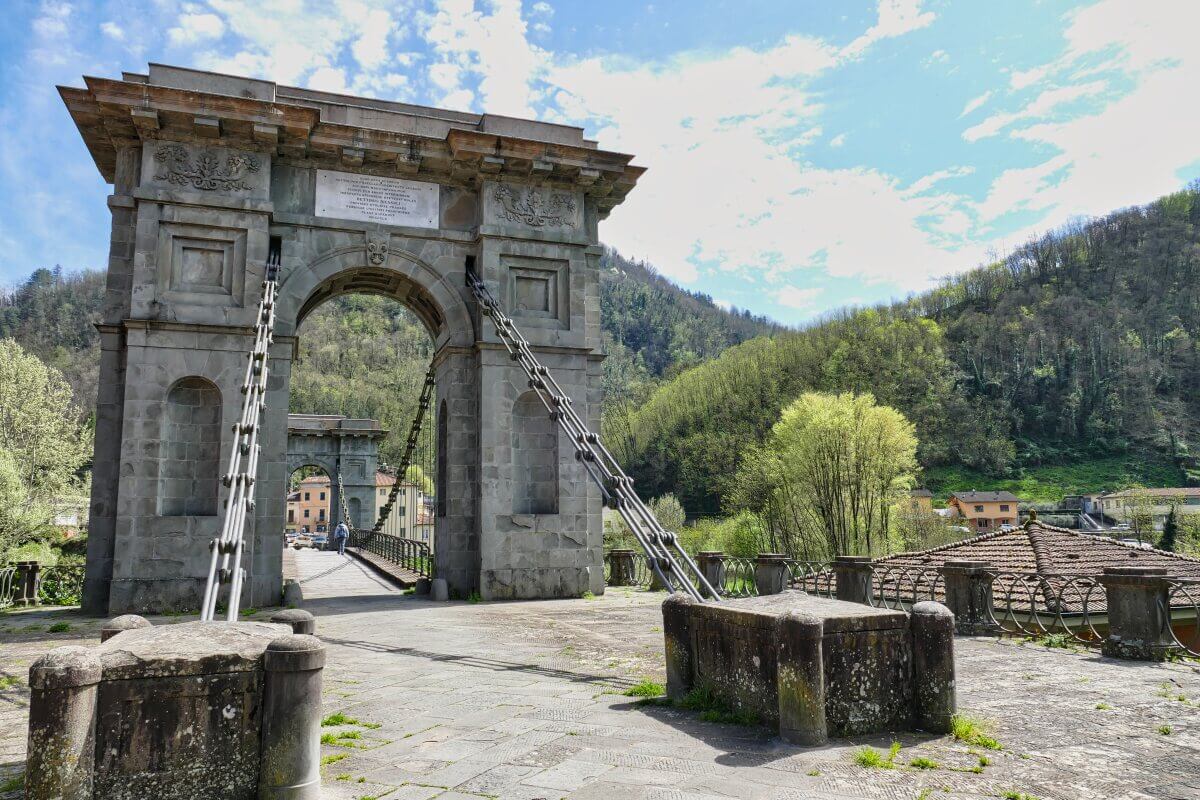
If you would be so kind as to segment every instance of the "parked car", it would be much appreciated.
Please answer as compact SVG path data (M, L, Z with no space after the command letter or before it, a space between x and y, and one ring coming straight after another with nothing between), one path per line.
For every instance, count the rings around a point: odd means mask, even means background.
M328 540L328 535L324 533L318 533L313 536L311 542L314 549L323 550L327 548Z
M298 550L307 547L311 547L313 543L312 541L312 537L307 534L297 534L292 543L293 548Z

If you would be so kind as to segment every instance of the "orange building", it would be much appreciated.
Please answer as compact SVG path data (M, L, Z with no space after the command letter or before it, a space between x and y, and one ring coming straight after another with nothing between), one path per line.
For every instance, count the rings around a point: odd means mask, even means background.
M910 491L909 509L912 514L932 514L933 510L932 503L933 496L930 490L922 488L918 488Z
M287 518L285 530L289 532L312 533L325 533L329 532L330 482L329 476L315 475L302 480L296 490L288 494L287 505Z
M947 503L947 507L953 509L957 517L967 520L968 526L973 530L983 532L994 530L1004 525L1016 525L1019 517L1019 499L1010 492L1002 491L983 492L975 491L953 493Z

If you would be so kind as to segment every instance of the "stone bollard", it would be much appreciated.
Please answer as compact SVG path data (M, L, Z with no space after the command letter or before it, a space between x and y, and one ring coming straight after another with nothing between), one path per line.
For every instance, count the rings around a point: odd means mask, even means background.
M616 586L631 586L636 584L634 551L630 549L614 549L609 552L610 566L610 576L609 585Z
M1109 634L1102 644L1102 653L1109 657L1139 660L1164 660L1173 645L1164 614L1168 601L1168 585L1165 568L1133 567L1108 567L1098 579L1105 591L1109 625Z
M264 652L263 669L265 674L258 795L259 800L319 800L321 793L320 762L321 682L326 653L319 639L309 635L290 635L272 640Z
M663 580L659 577L661 572L662 575L670 577L670 568L667 562L660 560L656 561L660 569L656 571L651 563L652 559L647 557L648 568L650 572L648 590L653 592L656 591L667 591L667 587Z
M945 606L937 602L923 601L913 605L910 614L910 630L912 641L914 692L914 721L916 728L933 733L948 733L952 728L952 719L956 711L956 694L954 652L955 621L953 613Z
M93 651L83 647L60 647L41 657L30 666L29 683L31 691L25 789L26 800L92 800L95 751L95 711L102 666Z
M447 581L442 578L436 578L431 580L431 588L430 595L432 600L440 602L449 600L449 590Z
M797 611L791 611L781 618L777 650L777 683L780 736L787 742L807 746L824 745L828 740L823 659L823 622L820 618Z
M18 587L14 598L14 606L35 606L39 604L38 597L38 587L40 575L40 563L36 561L17 562Z
M414 589L414 595L429 595L431 590L431 583L430 579L422 577L415 582Z
M726 573L725 561L726 557L725 553L721 551L700 551L696 557L697 565L704 578L719 592L723 591Z
M309 612L299 609L286 609L274 613L270 618L270 622L274 623L283 624L290 626L294 634L315 635L315 617Z
M665 599L662 606L667 686L667 694L671 699L681 700L693 689L694 681L693 669L694 657L688 623L690 608L696 602L684 592L676 592Z
M151 623L143 617L131 613L113 618L104 623L100 632L100 641L105 642L123 631L140 629L152 627Z
M832 566L836 581L836 599L851 602L870 605L873 592L872 578L873 569L870 556L854 556L844 555L835 557Z
M282 593L282 605L286 608L300 608L303 603L302 587L298 581L294 579L288 579L284 581Z
M755 560L755 571L754 575L756 590L759 595L781 594L788 586L789 572L785 555L776 553L760 553Z
M994 631L996 627L993 608L993 577L991 565L984 561L966 560L947 560L939 570L943 580L945 595L945 605L954 613L956 634L965 635L977 635Z

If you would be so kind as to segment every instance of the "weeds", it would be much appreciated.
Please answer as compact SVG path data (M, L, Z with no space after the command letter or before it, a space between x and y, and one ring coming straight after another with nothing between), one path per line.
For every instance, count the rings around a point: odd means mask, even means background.
M327 716L321 720L321 725L325 727L334 726L351 725L355 725L359 724L358 720L352 717L347 716L341 712L337 712Z
M1172 729L1170 725L1165 725L1165 724L1158 727L1157 730L1158 733L1164 736L1168 736L1172 734Z
M349 754L345 753L338 753L322 756L321 761L322 766L335 763L348 757Z
M64 622L59 622L50 626L47 630L51 633L60 633L69 632L71 629L71 624Z
M476 590L470 593L465 601L471 604L476 604L482 602L482 598L480 593Z
M909 766L916 769L927 770L935 770L939 768L939 764L934 760L924 756L920 756L909 760Z
M758 716L753 712L743 709L734 709L707 687L696 687L675 705L683 709L700 712L700 717L703 721L716 723L746 725L754 725L759 723Z
M895 768L895 760L900 753L901 747L900 742L893 742L887 754L870 746L865 746L856 751L853 757L854 763L864 768L891 769Z
M1105 702L1101 702L1096 704L1095 709L1104 711L1109 710L1113 710L1113 706Z
M622 693L626 697L637 697L641 698L656 697L665 695L666 688L663 684L655 682L649 679L643 679Z
M1001 796L1005 800L1040 800L1039 798L1033 795L1014 790L1009 790L1004 792Z
M952 721L952 734L954 738L967 744L991 750L1001 750L1002 746L997 739L990 735L990 725L981 720L962 714L956 714Z
M0 793L4 793L13 792L24 788L24 773L12 776L0 783Z
M0 675L0 691L16 687L21 685L21 680L18 676Z
M581 599L586 600L596 600L597 596L590 591L585 591L580 595Z

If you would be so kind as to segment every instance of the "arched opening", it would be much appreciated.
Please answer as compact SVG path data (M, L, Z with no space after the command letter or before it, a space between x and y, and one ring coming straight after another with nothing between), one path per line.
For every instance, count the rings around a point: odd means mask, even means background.
M285 522L285 544L300 547L309 546L320 547L335 523L332 515L334 490L332 478L324 467L316 465L305 465L293 470L289 476Z
M342 437L334 470L341 470L346 503L329 508L330 530L345 515L351 528L372 529L395 484L400 483L395 503L380 533L433 544L432 507L436 488L432 478L436 462L435 414L428 408L405 475L398 475L434 348L429 307L413 307L415 294L411 291L392 296L401 289L362 281L364 271L354 271L322 286L302 308L302 320L297 330L298 356L291 366L289 408L292 414L322 415L349 420L376 420L387 435L372 441L369 455L353 436ZM337 487L337 472L329 477Z
M217 514L220 471L222 402L220 389L211 382L203 378L192 376L177 381L167 392L160 421L158 485L158 513L163 516L213 516Z
M513 514L549 515L558 513L559 479L558 429L536 393L531 390L521 395L514 404L512 416L511 445L513 478L512 483Z

